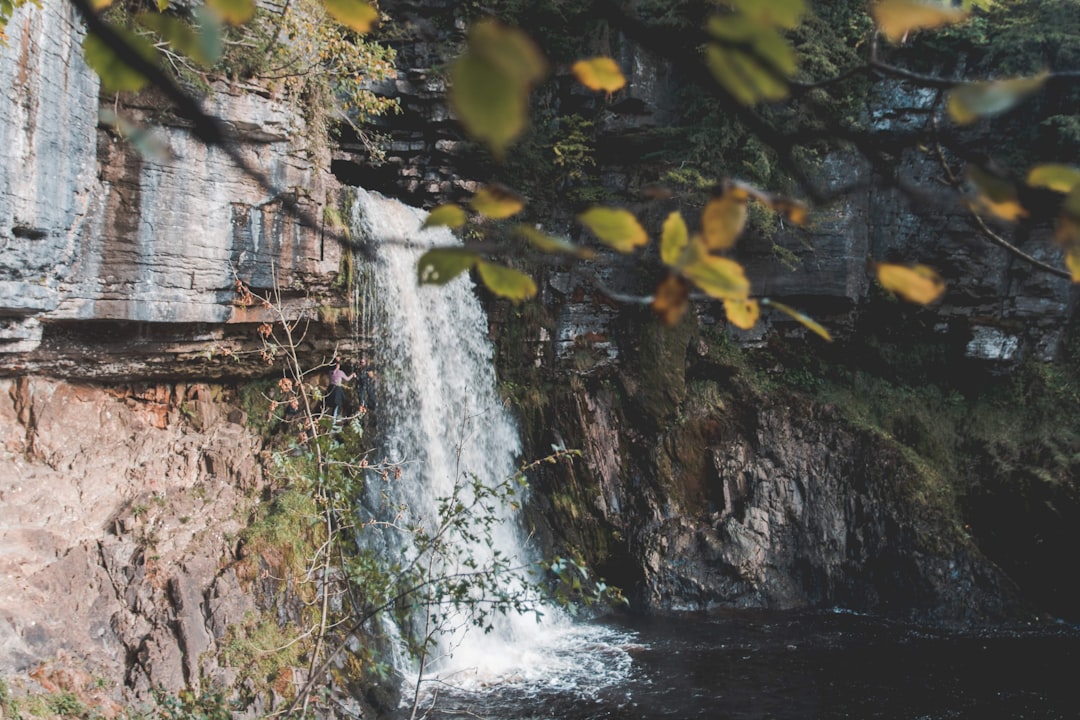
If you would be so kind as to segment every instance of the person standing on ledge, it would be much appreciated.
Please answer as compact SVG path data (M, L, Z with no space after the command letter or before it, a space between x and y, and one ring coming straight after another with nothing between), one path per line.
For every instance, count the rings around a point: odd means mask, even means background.
M354 380L356 376L355 372L347 375L341 368L341 358L335 357L333 361L333 368L330 374L330 385L327 397L328 402L333 409L333 416L335 424L345 401L345 393L342 385L344 382Z

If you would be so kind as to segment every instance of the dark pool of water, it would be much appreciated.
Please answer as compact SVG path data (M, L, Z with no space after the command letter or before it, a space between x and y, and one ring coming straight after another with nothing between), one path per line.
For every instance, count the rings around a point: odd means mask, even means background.
M1080 718L1080 631L1073 626L1054 626L962 634L915 628L847 614L734 611L720 614L620 620L613 623L629 634L621 648L632 660L628 668L607 678L593 671L571 681L498 686L479 692L458 694L448 690L437 696L431 718L484 718L506 720L557 719L561 720L689 718L803 720L821 718L941 720L950 719L990 720L1005 719L1055 720Z

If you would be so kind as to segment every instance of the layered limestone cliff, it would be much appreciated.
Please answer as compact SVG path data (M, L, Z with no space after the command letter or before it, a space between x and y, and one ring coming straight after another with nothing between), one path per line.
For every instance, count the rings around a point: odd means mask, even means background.
M148 155L98 121L98 81L81 56L82 29L71 4L52 0L39 8L21 8L9 27L10 47L0 48L0 147L0 368L0 374L42 372L67 377L107 379L207 377L251 373L251 368L237 366L234 354L259 347L252 329L270 314L234 303L238 278L256 290L280 289L286 314L316 320L315 307L342 303L342 295L329 292L342 263L342 244L323 227L323 208L336 199L327 151L303 142L304 124L300 109L252 88L217 83L205 109L221 117L234 134L236 151L263 179L244 173L220 148L210 148L194 138L151 92L126 101L120 111L126 121L152 129L156 150ZM329 354L349 333L313 333L313 353Z

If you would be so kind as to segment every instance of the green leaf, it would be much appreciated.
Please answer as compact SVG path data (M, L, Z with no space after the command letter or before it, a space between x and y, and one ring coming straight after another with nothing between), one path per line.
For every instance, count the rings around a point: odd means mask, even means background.
M127 64L104 42L95 34L88 34L83 43L84 56L87 63L99 76L103 87L107 92L136 91L141 90L148 82L146 78ZM158 52L148 40L125 29L114 27L113 30L137 53L149 62L153 63L157 61Z
M213 22L203 24L202 28L196 28L174 16L153 12L143 12L135 16L136 22L152 30L179 52L187 56L204 67L211 67L221 56L222 48L218 24Z
M1027 184L1032 187L1043 187L1061 193L1069 193L1075 187L1080 184L1080 169L1071 166L1059 164L1043 164L1032 168L1029 172L1027 179Z
M684 219L678 211L674 211L668 216L663 225L660 250L662 263L670 267L678 267L681 258L689 242L688 230Z
M363 0L322 0L327 11L335 20L356 32L362 34L368 33L379 18L378 10L371 4Z
M525 205L524 199L510 189L498 184L492 184L480 189L470 200L470 205L476 212L493 219L505 219L521 211Z
M233 25L242 25L252 18L255 11L255 0L206 0L206 6L211 10L224 22Z
M742 265L730 259L709 254L703 244L691 242L688 249L688 258L681 268L683 274L709 296L719 299L746 299L749 295L750 285Z
M827 341L832 342L831 334L821 325L806 315L782 303L773 301L767 298L762 298L761 304L773 307L794 319L807 328Z
M591 59L578 61L573 65L572 70L578 81L592 90L614 93L625 86L626 80L617 63L611 57L597 57Z
M961 22L968 17L968 12L962 9L946 7L942 4L917 0L879 0L871 4L871 13L881 33L889 40L895 43L900 41L913 31L925 29L931 29Z
M797 27L806 11L805 0L728 0L729 4L741 13L764 25L779 26L788 29L793 29Z
M923 265L906 266L902 265L885 263L878 263L875 268L878 281L885 289L898 295L908 301L923 305L928 304L939 298L944 291L945 284L941 277L932 269Z
M1049 76L1046 72L1036 76L995 81L967 83L956 86L949 93L947 106L950 115L958 124L970 124L983 117L991 117L1007 111L1029 95L1041 89Z
M472 24L469 33L469 52L481 57L505 74L526 88L542 79L547 74L547 63L543 55L532 40L520 30L508 27L494 20L480 20Z
M579 221L595 234L603 243L621 252L627 253L648 242L648 235L635 216L627 210L598 207L593 207L577 216Z
M526 238L533 246L545 253L571 255L583 259L590 259L596 255L592 250L578 246L564 239L551 236L527 225L518 225L514 231Z
M497 158L502 159L506 148L525 128L528 114L527 95L523 93L519 83L482 59L471 55L464 55L455 62L451 70L450 101L456 115L469 135L479 141L486 143Z
M418 280L419 284L432 284L443 285L449 282L457 276L471 268L479 259L479 254L460 248L450 247L448 248L437 248L429 250L420 257L417 264Z
M467 218L464 209L455 204L445 204L432 209L422 225L422 229L424 228L446 226L446 227L457 228L465 224Z
M774 101L782 99L788 95L788 85L775 74L759 65L753 58L739 50L726 48L716 44L709 44L706 49L706 62L714 78L742 104L751 105L761 101Z
M488 288L497 295L511 300L515 303L536 296L537 287L534 281L527 275L514 269L480 260L476 266L481 279Z
M474 22L470 29L467 51L451 67L450 103L457 117L471 136L489 146L496 158L501 160L507 147L525 128L528 117L528 96L531 86L546 74L546 61L529 38L519 31L489 20Z

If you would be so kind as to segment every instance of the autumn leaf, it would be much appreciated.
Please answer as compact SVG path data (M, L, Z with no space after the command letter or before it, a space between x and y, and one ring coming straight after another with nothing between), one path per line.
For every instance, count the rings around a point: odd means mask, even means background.
M928 304L939 298L945 289L945 283L935 271L925 265L917 265L909 266L885 263L878 263L875 268L878 281L885 289L898 295L908 301L923 305Z
M750 286L743 267L738 263L730 259L709 254L700 240L689 244L687 255L687 259L682 265L681 270L684 276L690 280L709 296L719 299L729 299L742 300L749 296Z
M591 231L605 244L621 252L627 253L648 242L648 235L635 216L628 210L599 207L593 207L577 216L579 221Z
M224 22L234 26L244 24L254 16L255 10L255 0L206 0L206 6L212 11Z
M728 190L723 195L708 202L702 212L702 231L706 247L710 250L727 250L733 246L744 228L747 216L747 204L745 192Z
M504 186L497 184L492 184L481 189L470 199L470 205L475 211L492 219L505 219L521 211L526 206L523 198Z
M680 212L674 211L668 216L663 225L660 249L662 263L670 267L677 267L689 241L689 236L687 227Z
M373 5L363 0L322 0L327 11L335 20L356 32L362 34L368 33L379 18L379 12Z
M966 170L967 176L976 189L978 194L975 199L975 207L986 211L1004 220L1012 222L1028 215L1027 211L1020 203L1016 189L1010 181L985 170L974 164L969 164Z
M596 255L591 249L580 247L564 239L551 236L527 225L520 225L515 228L516 232L524 237L535 247L543 252L554 254L562 254L574 256L583 259L591 259Z
M459 206L455 204L445 204L432 209L422 225L422 229L426 228L443 226L453 228L457 228L463 226L467 219L465 211Z
M515 303L536 296L537 287L534 281L526 274L514 269L480 260L477 264L477 270L480 277L487 288L496 295L509 299Z
M1064 252L1066 265L1070 271L1072 282L1080 282L1080 185L1076 185L1069 193L1062 206L1062 213L1058 219L1055 231L1055 239Z
M744 330L748 330L754 327L760 315L760 308L758 302L752 299L739 300L731 299L724 299L723 303L728 320L737 327Z
M951 90L948 97L947 108L954 121L960 124L970 124L983 117L990 117L1007 111L1029 95L1041 89L1048 78L1048 72L1036 76L995 81L967 83L961 84Z
M684 315L688 307L689 289L685 280L675 275L670 275L657 286L651 307L665 325L672 326L676 325Z
M1059 164L1043 164L1032 168L1029 172L1026 183L1032 187L1043 187L1061 193L1068 193L1080 183L1080 169L1071 166Z
M611 57L598 57L579 61L572 66L572 70L577 80L590 89L609 93L613 93L625 86L626 80L616 62Z
M890 41L896 43L905 38L908 33L918 30L932 29L961 22L968 17L968 13L963 9L947 7L942 4L917 0L879 0L871 4L870 10L880 32Z
M476 264L479 259L478 254L461 248L453 247L431 249L424 253L417 262L418 282L422 284L429 284L444 285Z
M808 316L785 304L771 300L767 298L763 298L760 304L772 307L789 316L828 342L832 341L831 334L821 325Z

